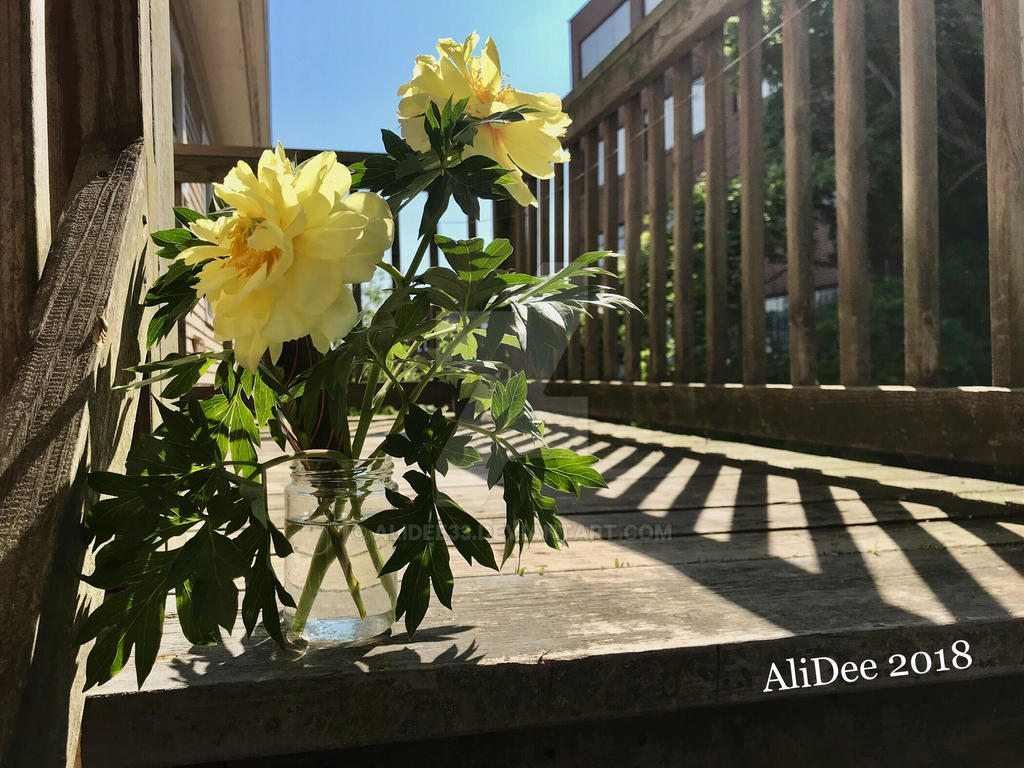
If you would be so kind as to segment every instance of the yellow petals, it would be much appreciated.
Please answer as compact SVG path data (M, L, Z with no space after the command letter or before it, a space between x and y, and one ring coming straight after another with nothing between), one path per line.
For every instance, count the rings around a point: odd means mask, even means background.
M190 264L208 261L200 273L196 293L207 298L213 307L215 339L222 341L233 340L237 363L254 370L267 351L275 361L284 342L308 335L323 353L352 329L358 316L349 283L369 281L384 252L390 247L395 230L389 206L380 196L362 191L349 195L351 174L332 152L321 153L299 165L292 164L279 144L276 149L263 152L255 173L247 163L239 163L215 189L223 201L237 210L233 215L212 220L202 219L191 224L193 235L207 243L184 250L178 258Z
M508 186L513 197L522 205L537 204L522 178L520 170L538 178L553 177L552 163L565 163L569 158L560 141L572 120L562 111L560 99L555 94L517 91L504 84L497 46L489 37L480 56L472 55L480 40L474 31L462 44L450 39L439 40L437 47L439 57L417 56L412 80L399 89L398 116L403 136L414 150L426 151L430 145L423 124L423 117L432 102L442 108L449 99L455 102L468 98L466 113L478 117L484 117L515 107L528 107L534 111L525 114L522 121L480 126L466 155L485 155L514 173Z

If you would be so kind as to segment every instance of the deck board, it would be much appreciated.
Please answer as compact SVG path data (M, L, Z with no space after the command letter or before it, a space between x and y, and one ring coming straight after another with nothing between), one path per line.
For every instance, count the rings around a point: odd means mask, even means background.
M976 662L967 670L841 685L841 691L940 683L1024 672L1024 487L550 415L552 443L595 452L610 488L560 502L570 545L560 553L535 545L498 575L451 557L456 579L453 612L433 604L420 632L411 643L403 631L376 647L282 655L265 636L229 638L223 647L191 649L171 620L154 672L140 692L129 669L87 698L83 754L105 766L174 765L580 722L817 693L814 689L764 694L769 665L793 656L886 660L891 653L938 649L968 639ZM498 533L504 513L499 489L487 492L477 469L451 471L445 487ZM272 513L278 516L287 470L281 466L270 476Z

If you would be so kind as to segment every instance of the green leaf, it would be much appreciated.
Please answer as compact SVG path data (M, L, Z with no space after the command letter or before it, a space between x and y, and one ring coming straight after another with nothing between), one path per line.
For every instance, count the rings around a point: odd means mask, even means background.
M600 474L591 466L597 461L596 457L578 454L571 450L567 449L541 447L526 455L527 464L533 474L550 488L579 496L582 487L603 488L607 486Z
M190 230L182 228L173 228L152 233L151 237L153 241L159 245L166 246L175 246L196 239Z
M520 371L505 384L498 384L492 396L491 407L491 414L496 427L500 430L506 428L522 411L527 399L527 384L525 372Z

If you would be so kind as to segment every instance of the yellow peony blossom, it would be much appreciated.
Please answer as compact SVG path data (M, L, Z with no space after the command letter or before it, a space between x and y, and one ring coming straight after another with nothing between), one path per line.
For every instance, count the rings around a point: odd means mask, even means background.
M514 107L528 107L538 111L525 114L523 121L480 125L466 156L475 154L486 155L514 173L510 191L521 205L538 205L523 179L521 171L541 179L553 176L552 163L563 163L569 161L569 154L559 142L572 120L562 111L560 97L549 93L535 94L516 90L504 83L497 47L489 37L480 56L472 55L480 39L474 31L462 45L449 38L438 41L439 60L427 55L417 57L412 80L398 90L400 100L398 111L403 136L412 148L418 151L426 151L431 146L423 125L423 117L431 102L442 108L450 97L455 103L467 97L466 113L478 117L484 117Z
M241 161L228 174L223 184L213 185L220 199L237 210L229 217L196 220L190 227L196 237L211 244L188 248L178 257L191 265L212 258L201 270L196 292L210 301L214 312L214 335L218 341L234 340L235 360L253 371L268 348L275 363L284 342L309 335L317 349L327 353L332 342L344 337L356 323L357 309L349 285L370 280L382 255L392 244L394 228L389 205L378 195L365 192L349 193L351 174L332 152L323 152L297 166L290 163L279 143L276 151L265 150L254 173L249 165Z

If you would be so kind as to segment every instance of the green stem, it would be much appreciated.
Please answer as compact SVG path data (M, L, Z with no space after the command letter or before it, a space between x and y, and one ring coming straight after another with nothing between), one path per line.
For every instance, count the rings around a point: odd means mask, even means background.
M421 239L416 252L411 263L404 275L404 283L408 283L415 274L429 245L436 233L436 228L424 234Z
M292 622L291 628L293 633L300 634L305 627L309 615L327 570L333 558L330 540L326 528L321 534L314 551Z
M327 530L336 556L344 574L350 594L357 609L361 620L366 619L366 610L362 600L359 581L354 574L352 563L346 548L347 540L351 532L351 526L346 526L347 530L343 531L339 530L333 525L328 525Z

